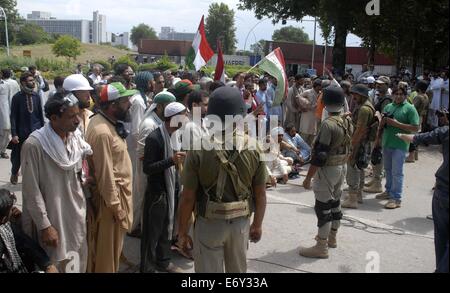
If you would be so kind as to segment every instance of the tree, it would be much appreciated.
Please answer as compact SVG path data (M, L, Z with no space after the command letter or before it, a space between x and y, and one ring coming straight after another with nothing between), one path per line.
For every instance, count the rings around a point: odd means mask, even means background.
M51 38L51 36L45 32L43 28L35 24L29 23L26 24L20 27L19 31L17 33L16 39L17 43L19 43L23 45L27 45L40 43L45 42L49 42Z
M258 0L240 0L239 8L246 10L253 10L258 18L267 17L272 18L275 24L281 20L293 19L299 21L304 17L309 15L320 19L320 24L323 30L329 32L334 31L333 67L342 73L345 71L346 59L346 41L349 31L355 26L354 14L365 12L366 1L356 0L341 1L337 0L278 0L274 1ZM331 36L328 32L325 36Z
M234 10L230 9L226 4L222 3L214 3L209 6L208 16L205 22L205 31L207 39L211 47L215 51L217 51L217 40L221 40L222 47L224 54L232 54L236 51L236 46L235 46L237 42L235 33L236 31L234 20L235 14Z
M15 26L20 18L16 8L17 6L17 1L15 0L0 0L0 7L2 7L7 15L8 25L9 40L10 42L14 41L15 37ZM6 45L5 34L5 26L4 17L0 17L0 46L4 46Z
M252 51L254 55L260 56L264 56L265 54L265 49L266 41L264 40L260 40L260 41L250 46L250 50Z
M63 35L58 39L52 47L52 52L58 57L66 57L69 63L70 63L72 57L76 60L77 56L81 55L81 44L79 40L67 35Z
M273 34L272 39L273 41L286 42L307 43L311 43L308 34L304 32L302 28L297 28L293 26L287 26L275 31Z
M158 38L154 29L147 25L143 23L139 24L139 25L132 28L130 38L132 42L135 46L138 46L141 39L148 39L157 40Z

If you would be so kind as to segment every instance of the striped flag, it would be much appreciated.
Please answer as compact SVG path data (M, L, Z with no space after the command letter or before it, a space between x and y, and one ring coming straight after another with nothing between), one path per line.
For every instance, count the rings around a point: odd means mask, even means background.
M186 58L186 66L190 69L194 69L198 71L213 57L214 53L209 44L206 38L204 21L204 17L203 15L195 38Z
M223 54L220 41L218 41L217 44L218 50L217 63L215 71L215 75L214 80L216 81L220 81L224 83L226 82L225 76L225 72L224 63Z
M276 96L274 100L273 105L281 105L283 98L287 96L288 92L288 82L287 75L285 69L286 69L284 56L281 49L277 48L258 63L257 66L261 69L277 79L277 85Z

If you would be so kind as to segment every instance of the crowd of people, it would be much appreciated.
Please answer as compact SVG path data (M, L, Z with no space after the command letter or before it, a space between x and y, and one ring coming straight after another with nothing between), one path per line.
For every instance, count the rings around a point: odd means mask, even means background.
M196 272L247 272L246 256L248 240L257 242L261 239L266 190L299 178L303 169L308 172L302 186L314 190L319 228L315 247L301 249L300 254L306 257L327 258L329 248L337 248L337 234L342 216L341 208L356 209L364 202L364 193L373 193L389 209L400 209L403 199L403 164L417 162L419 144L444 144L444 166L438 172L433 211L436 228L437 271L448 271L448 70L430 72L415 81L366 73L355 79L351 74L336 78L329 69L323 77L300 74L290 78L288 95L279 100L276 96L277 80L273 76L241 72L225 83L195 72L136 72L127 64L116 64L114 73L104 71L101 65L93 64L89 73L55 77L53 91L34 65L24 71L17 82L8 68L1 71L0 94L0 156L9 159L6 149L11 149L11 184L17 185L22 174L23 212L14 207L15 196L7 190L0 190L0 272L118 272L121 261L126 260L123 249L125 235L141 239L140 273L161 271L174 273L183 271L170 260L171 249L194 262ZM209 115L216 115L225 123L227 115L241 115L248 124L243 132L232 131L233 138L244 137L244 142L254 139L271 147L254 150L203 150L201 141L212 132L207 123ZM348 184L346 197L341 199L344 181ZM216 139L214 143L224 145L227 141ZM235 127L226 124L219 132ZM192 226L194 241L190 236Z

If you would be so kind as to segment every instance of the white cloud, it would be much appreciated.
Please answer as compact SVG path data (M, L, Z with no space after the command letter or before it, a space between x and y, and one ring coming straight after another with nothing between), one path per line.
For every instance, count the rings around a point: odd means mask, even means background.
M18 0L18 11L24 17L32 11L44 11L51 12L54 17L61 19L92 19L92 12L98 10L107 17L107 30L116 33L130 31L132 27L140 23L146 23L159 32L162 26L170 26L181 32L195 32L202 15L207 16L209 4L219 1L209 0L162 0L158 1L126 0L70 0L66 1L46 0ZM235 23L239 49L243 49L247 38L246 50L257 40L263 39L270 40L274 30L281 28L281 24L273 25L270 20L262 21L252 32L251 29L259 22L252 11L242 11L237 9L238 0L221 0L237 12ZM287 24L302 27L313 39L314 26L312 22L297 23L289 20ZM355 36L349 36L348 45L353 46L359 44L360 40ZM317 34L317 42L322 45L321 31L318 27Z

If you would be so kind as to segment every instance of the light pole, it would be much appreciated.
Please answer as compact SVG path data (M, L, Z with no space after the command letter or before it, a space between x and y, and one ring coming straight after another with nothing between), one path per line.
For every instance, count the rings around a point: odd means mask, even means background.
M7 17L6 13L2 7L0 7L0 12L1 12L0 16L4 16L5 20L5 28L6 42L7 52L7 56L10 56L9 41L8 31L7 22Z
M315 54L316 40L316 30L317 24L316 26L317 20L318 19L314 18L314 36L312 52L312 58L311 69L314 69Z
M263 19L253 26L251 30L249 32L246 38L244 48L244 52L246 49L246 47L248 39L250 35L258 25L265 21L269 19L270 18L265 18Z

